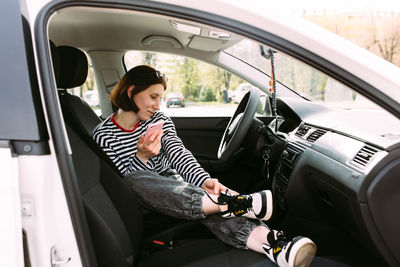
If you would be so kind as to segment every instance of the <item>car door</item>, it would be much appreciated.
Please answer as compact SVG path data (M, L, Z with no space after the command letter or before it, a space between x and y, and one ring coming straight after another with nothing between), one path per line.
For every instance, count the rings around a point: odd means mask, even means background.
M22 226L22 219L32 215L32 206L27 197L20 194L24 191L21 184L20 175L24 168L33 167L28 161L49 153L49 148L47 143L48 137L46 130L40 127L44 121L43 114L37 108L41 101L34 105L33 100L37 94L37 82L29 71L25 51L23 26L22 22L27 23L24 17L22 21L18 2L5 0L0 3L0 12L2 19L0 26L0 31L3 37L0 43L0 57L3 68L0 75L2 83L1 87L0 110L0 119L1 123L0 132L0 211L2 215L2 222L0 226L0 248L1 266L22 266L24 262L24 251L26 244L23 240L26 236L25 230Z
M5 0L0 2L0 12L2 20L0 27L2 38L0 42L0 59L2 63L1 79L0 116L0 211L2 215L0 227L0 250L1 266L50 266L59 263L70 263L74 266L82 266L80 254L69 209L75 205L67 202L65 190L68 184L62 182L60 175L59 162L66 159L58 159L56 155L59 151L55 150L52 129L46 115L56 108L47 102L42 102L42 90L54 90L54 88L42 88L38 82L39 66L51 68L48 53L43 61L35 62L35 51L32 44L32 31L33 23L28 20L35 16L28 16L26 7L22 1Z

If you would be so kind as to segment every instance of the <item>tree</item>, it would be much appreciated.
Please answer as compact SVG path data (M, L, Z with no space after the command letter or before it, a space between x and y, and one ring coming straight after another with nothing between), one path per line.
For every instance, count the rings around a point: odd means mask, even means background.
M89 67L88 70L88 75L85 82L80 88L79 96L82 97L86 91L92 90L96 89L94 87L94 75L92 67Z
M222 74L223 78L223 82L226 90L230 89L230 83L232 75L230 72L225 71L224 70Z
M202 86L201 93L201 98L205 101L223 101L224 90L228 94L228 90L234 88L243 81L231 73L212 65L200 61L199 68ZM213 100L206 100L203 96L207 95L210 96L212 92L213 98L207 96L207 99L215 99Z
M144 61L144 64L152 66L156 66L157 62L157 57L156 53L152 52L142 52L144 53L143 57Z
M400 62L396 62L396 58L397 58L399 54L400 44L400 16L393 13L388 16L381 16L371 17L371 36L370 41L367 45L367 49L371 50L378 53L379 55L388 61L394 63L400 63Z
M219 96L223 96L223 91L226 91L230 89L230 83L232 75L231 73L219 68L217 68L216 77L214 77L216 86L215 91L218 92Z
M305 18L339 35L344 38L353 42L362 47L395 64L400 66L400 13L390 12L385 12L375 13L377 12L368 14L366 13L349 14L341 13L343 14L305 16Z
M183 64L181 65L180 72L182 74L183 82L183 93L186 99L197 100L200 94L201 88L200 78L199 73L199 62L188 58L184 58L183 60Z

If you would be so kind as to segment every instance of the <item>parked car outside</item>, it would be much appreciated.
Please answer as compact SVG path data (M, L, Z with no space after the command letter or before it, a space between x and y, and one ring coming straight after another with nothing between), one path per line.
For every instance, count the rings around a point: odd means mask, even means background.
M99 105L100 104L99 95L98 97L98 92L95 90L89 90L84 93L83 98L90 106L94 107Z
M232 94L231 98L233 103L240 103L240 102L246 93L252 88L254 88L255 87L248 83L240 83L237 88L232 92Z
M168 108L171 106L176 106L185 107L185 100L183 94L180 92L170 92L172 93L168 93L166 97L166 107Z

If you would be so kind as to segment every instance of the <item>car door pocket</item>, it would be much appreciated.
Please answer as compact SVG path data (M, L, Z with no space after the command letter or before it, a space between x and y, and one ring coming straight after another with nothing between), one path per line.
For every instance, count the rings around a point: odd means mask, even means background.
M327 191L323 190L319 190L319 199L326 205L330 207L334 206L333 205L332 200L331 202L331 197L329 195Z

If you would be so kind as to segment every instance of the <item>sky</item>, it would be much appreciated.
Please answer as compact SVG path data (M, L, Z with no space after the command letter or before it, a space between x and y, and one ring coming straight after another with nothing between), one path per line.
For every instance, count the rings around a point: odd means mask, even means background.
M269 6L279 6L292 13L296 13L301 14L303 10L310 12L317 11L321 12L325 10L332 12L358 12L381 11L392 12L390 11L400 12L400 0L245 0L247 1L239 0L221 0L233 4L237 1L243 3L244 1L246 5L251 5L255 7L260 5L268 7ZM26 3L37 11L37 9L49 0L31 0Z
M400 11L400 0L280 0L275 2L279 5L284 6L284 7L295 11L310 10L324 10L341 12L364 11Z
M262 7L262 10L268 10L268 7L272 7L281 9L289 13L302 14L304 10L308 13L313 12L323 12L324 10L331 13L354 12L393 12L400 12L400 0L246 0L245 4L249 10L252 7ZM221 0L236 5L243 2L243 0Z

